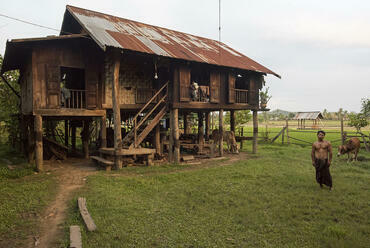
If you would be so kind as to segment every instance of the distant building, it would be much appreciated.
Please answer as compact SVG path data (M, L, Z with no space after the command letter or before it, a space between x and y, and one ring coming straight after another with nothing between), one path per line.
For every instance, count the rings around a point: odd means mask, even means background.
M306 124L306 120L312 120L312 126L307 127L308 128L315 129L319 129L319 127L320 123L322 127L322 121L320 120L324 119L323 116L320 111L312 111L310 112L298 112L293 119L294 120L298 120L298 129L306 129Z

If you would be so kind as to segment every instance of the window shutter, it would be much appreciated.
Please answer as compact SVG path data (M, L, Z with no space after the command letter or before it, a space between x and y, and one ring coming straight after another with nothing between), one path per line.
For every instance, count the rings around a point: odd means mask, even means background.
M211 72L210 75L210 102L215 103L219 103L220 93L220 73L218 72Z
M229 73L228 80L228 97L229 103L235 103L235 75L233 73Z
M53 108L51 109L60 108L60 70L59 66L51 65L45 65L46 78L47 100L47 108Z
M191 76L190 72L190 68L184 66L179 68L179 72L180 90L180 101L187 102L185 101L190 101L190 76Z

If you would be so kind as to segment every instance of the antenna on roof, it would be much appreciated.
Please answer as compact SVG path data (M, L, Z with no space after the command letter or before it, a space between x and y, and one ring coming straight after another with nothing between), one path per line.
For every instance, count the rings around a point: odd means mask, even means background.
M218 46L219 50L219 64L221 61L221 48L220 44L221 42L221 0L219 0L219 29L218 27L219 31L219 48Z

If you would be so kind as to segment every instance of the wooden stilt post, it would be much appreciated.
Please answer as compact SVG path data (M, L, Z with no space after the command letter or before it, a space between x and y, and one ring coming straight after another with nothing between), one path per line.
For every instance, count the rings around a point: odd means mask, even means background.
M32 114L30 117L29 115L28 124L29 126L27 127L28 131L27 133L29 134L28 137L28 163L33 164L35 161L35 135L34 120Z
M223 109L220 109L219 112L219 156L223 157L223 134L224 130L223 117Z
M75 150L76 148L76 127L75 122L74 124L72 121L71 126L72 131L71 136L72 149Z
M157 124L155 130L155 143L156 153L160 155L162 154L161 148L160 135L160 124Z
M233 131L235 135L235 112L234 110L230 110L230 131Z
M344 129L343 116L341 118L341 142L343 146L345 142L344 132Z
M90 120L84 120L83 125L83 132L81 133L82 137L83 147L84 156L87 160L89 157L89 134Z
M173 133L174 145L174 151L173 158L175 163L179 163L180 161L180 146L179 135L178 118L178 109L173 109L173 129L174 135Z
M66 147L68 147L69 141L69 124L68 120L65 120L64 123L65 135L64 139L65 138L64 142Z
M287 144L290 144L289 131L289 122L287 118L286 120L286 132L287 140Z
M202 112L198 112L198 137L199 149L199 153L201 153L203 152L204 140L204 131L203 118L203 114Z
M252 153L255 154L257 153L258 137L258 125L257 110L253 110L253 144Z
M119 81L120 59L120 55L119 53L115 53L113 57L114 57L114 75L112 89L113 112L114 122L114 138L115 160L115 165L116 169L121 169L122 167L122 163L121 156L117 155L117 154L121 152L122 147L121 126L121 119L119 101L120 97L119 86Z
M190 133L190 129L188 121L188 113L184 113L183 116L184 130L184 134L188 134Z
M42 116L40 115L35 115L34 122L36 142L35 143L36 163L37 170L40 172L43 171L43 143L42 120Z
M210 112L206 112L205 115L205 136L206 140L209 140L210 132Z
M102 115L101 122L101 148L105 148L107 147L106 126L106 115L104 115L103 117Z
M172 108L170 110L170 124L169 141L169 152L168 156L169 160L170 163L174 162L174 130L173 132L174 126L174 112Z

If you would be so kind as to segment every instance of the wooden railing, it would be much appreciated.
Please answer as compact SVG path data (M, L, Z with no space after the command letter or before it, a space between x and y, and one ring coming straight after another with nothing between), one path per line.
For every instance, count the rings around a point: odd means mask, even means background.
M159 106L162 103L166 101L168 94L168 82L162 86L161 89L156 92L152 97L143 107L135 116L133 119L133 123L134 141L133 145L135 149L139 145L137 141L138 139L138 132L140 127ZM148 109L149 112L145 114L143 118L141 118L138 122L138 117L143 115L145 110L153 103L156 103L156 105L150 109ZM157 99L161 96L163 96L159 99Z
M235 89L235 103L248 103L248 90L239 89Z
M79 90L71 89L67 89L63 92L62 90L62 97L61 95L62 101L62 108L66 108L81 109L86 108L86 90Z
M136 88L135 100L136 104L140 104L147 103L154 95L155 94L155 90L150 88Z

